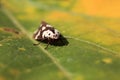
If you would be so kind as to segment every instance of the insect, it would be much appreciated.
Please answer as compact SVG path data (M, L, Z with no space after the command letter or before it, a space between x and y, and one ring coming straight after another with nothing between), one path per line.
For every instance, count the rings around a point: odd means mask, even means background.
M60 39L61 34L60 33L59 31L49 24L44 21L42 21L41 24L38 29L34 32L33 37L35 40L40 41L47 41L47 46L44 48L47 49L50 43L55 41L56 40ZM36 45L41 44L39 43L37 44L33 44Z

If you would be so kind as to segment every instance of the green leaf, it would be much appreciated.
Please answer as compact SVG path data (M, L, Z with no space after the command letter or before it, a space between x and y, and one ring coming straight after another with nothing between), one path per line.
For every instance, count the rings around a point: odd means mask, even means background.
M75 6L78 5L77 0L69 0L69 4L68 5L68 1L60 0L62 1L50 0L52 1L44 0L46 1L32 0L25 0L27 1L21 0L21 3L17 0L12 0L8 1L8 2L5 0L1 3L4 5L1 9L0 14L0 80L119 80L120 78L119 73L120 75L120 36L119 32L120 32L119 28L120 24L119 23L119 19L102 17L95 17L84 13L82 14L78 12L74 11ZM33 33L38 27L43 19L59 30L66 38L69 43L68 45L62 46L57 46L51 45L47 48L49 49L44 49L44 47L48 44L42 43L38 46L33 46L33 43L37 43L32 37Z

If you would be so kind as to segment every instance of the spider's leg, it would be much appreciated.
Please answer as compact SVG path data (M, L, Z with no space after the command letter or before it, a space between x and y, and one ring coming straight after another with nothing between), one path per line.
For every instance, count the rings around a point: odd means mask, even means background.
M45 49L47 49L51 41L49 38L48 41L46 48L45 46Z

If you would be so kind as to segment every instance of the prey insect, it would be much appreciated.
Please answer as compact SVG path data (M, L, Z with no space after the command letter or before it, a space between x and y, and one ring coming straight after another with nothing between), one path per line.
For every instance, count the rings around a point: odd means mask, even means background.
M53 42L57 40L59 40L61 35L59 31L49 24L44 21L42 21L41 24L38 29L34 32L33 37L35 40L39 41L43 42L41 41L46 41L47 42L47 46L44 48L47 49L51 42ZM40 42L36 44L33 45L39 45L40 43Z

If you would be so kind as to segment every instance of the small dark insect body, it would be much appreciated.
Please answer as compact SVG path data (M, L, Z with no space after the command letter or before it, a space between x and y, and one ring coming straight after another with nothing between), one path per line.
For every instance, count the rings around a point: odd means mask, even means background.
M45 41L45 39L48 43L47 47L46 48L48 47L49 43L55 41L53 40L58 40L60 36L60 35L59 31L54 28L54 27L43 21L42 21L40 26L39 27L34 33L33 38L38 41ZM38 44L33 44L36 45Z

